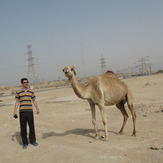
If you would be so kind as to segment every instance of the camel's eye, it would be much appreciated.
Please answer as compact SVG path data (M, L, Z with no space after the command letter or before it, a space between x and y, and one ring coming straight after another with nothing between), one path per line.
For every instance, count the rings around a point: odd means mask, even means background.
M72 71L75 69L71 68L71 72Z

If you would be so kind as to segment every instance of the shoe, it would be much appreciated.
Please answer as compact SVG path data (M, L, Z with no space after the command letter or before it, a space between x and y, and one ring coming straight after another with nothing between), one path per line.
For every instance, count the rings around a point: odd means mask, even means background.
M23 144L23 147L21 148L26 149L28 145L27 144Z
M38 143L36 142L30 143L34 146L38 146Z

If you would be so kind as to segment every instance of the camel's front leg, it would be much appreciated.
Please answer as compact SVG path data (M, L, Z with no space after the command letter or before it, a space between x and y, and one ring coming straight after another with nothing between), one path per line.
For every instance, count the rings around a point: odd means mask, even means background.
M91 109L92 118L92 122L94 126L95 131L96 135L95 133L95 139L99 139L99 133L97 128L96 117L95 104L90 102L89 102Z
M102 120L104 125L105 135L105 140L108 140L108 136L107 125L107 120L104 107L103 105L101 106L99 106L100 112L101 112Z

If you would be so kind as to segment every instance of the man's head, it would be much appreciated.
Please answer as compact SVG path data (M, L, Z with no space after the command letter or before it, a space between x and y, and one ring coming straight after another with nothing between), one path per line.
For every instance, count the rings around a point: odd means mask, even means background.
M24 88L28 88L28 83L29 83L27 78L23 78L22 77L21 82Z

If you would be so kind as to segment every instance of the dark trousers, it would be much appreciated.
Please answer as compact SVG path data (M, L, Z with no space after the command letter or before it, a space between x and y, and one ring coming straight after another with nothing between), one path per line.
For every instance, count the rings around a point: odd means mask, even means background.
M24 112L20 112L20 124L21 136L23 144L28 144L27 135L27 124L28 122L29 130L29 137L30 143L32 143L36 141L35 130L34 124L34 120L33 111L28 111Z

